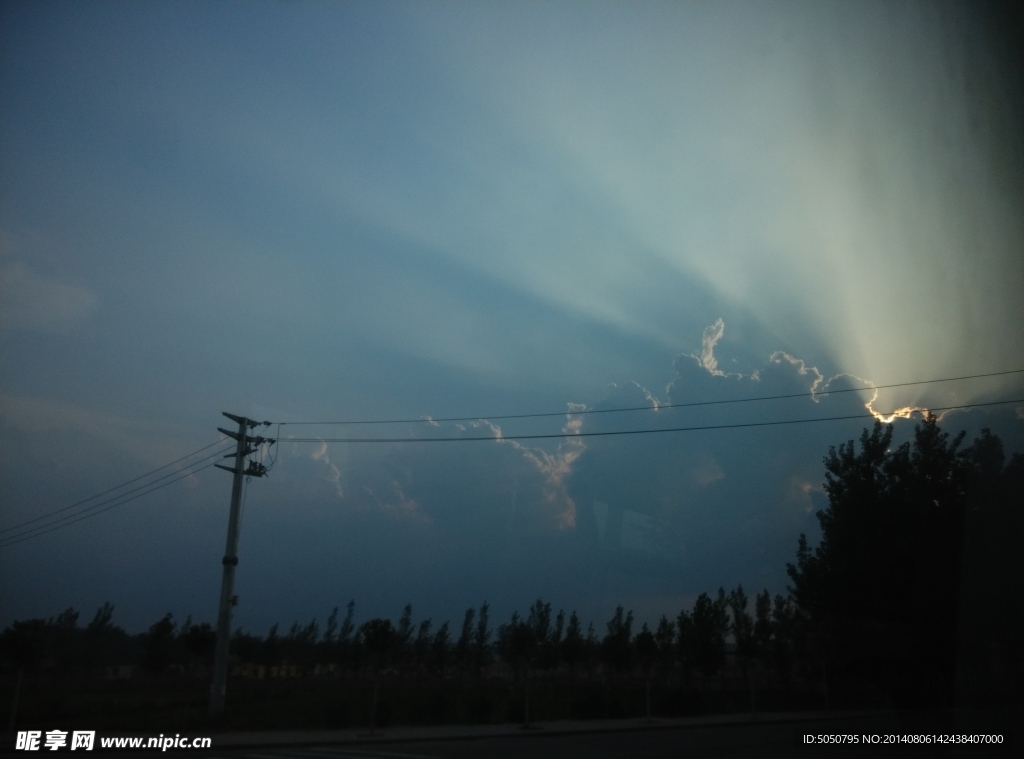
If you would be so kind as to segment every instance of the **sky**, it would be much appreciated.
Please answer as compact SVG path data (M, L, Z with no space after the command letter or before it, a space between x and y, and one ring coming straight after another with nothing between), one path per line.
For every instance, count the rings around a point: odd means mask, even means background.
M259 634L356 602L357 622L376 616L460 621L464 610L488 602L496 623L540 597L602 627L620 603L652 623L722 586L784 593L800 532L816 540L826 453L892 411L897 440L908 440L921 410L1011 400L942 417L949 431L993 429L1011 451L1024 451L1024 373L876 390L871 387L1024 369L1024 95L1017 16L1000 4L940 2L57 2L0 4L0 534L0 623L115 605L114 623L138 633L163 616L215 620L232 476L208 467L134 501L41 535L17 526L83 500L221 440L222 411L268 421L270 475L247 484L241 529L234 624ZM695 427L686 431L585 437L578 433ZM303 424L299 422L423 420L383 425ZM797 394L774 401L665 406ZM796 420L807 423L752 427L727 426ZM399 443L326 442L384 437ZM175 472L221 446L159 472Z

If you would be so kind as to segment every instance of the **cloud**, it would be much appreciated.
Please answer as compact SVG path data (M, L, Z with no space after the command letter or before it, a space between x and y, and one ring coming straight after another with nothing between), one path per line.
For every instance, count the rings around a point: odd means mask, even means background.
M692 470L694 480L700 487L706 487L725 478L725 475L717 460L710 456L701 457Z
M565 528L576 526L576 503L567 491L567 480L572 473L574 464L587 448L583 439L568 438L559 443L554 452L548 452L540 448L531 448L513 440L504 440L500 427L486 420L482 420L474 425L492 431L496 439L509 446L521 456L523 461L528 462L542 478L541 490L543 501L554 516L558 527ZM583 428L583 418L572 413L585 410L585 404L570 403L562 432L576 436Z
M714 355L714 348L724 335L725 327L723 319L718 317L715 323L705 328L702 337L702 345L700 354L691 354L701 367L714 376L725 376L725 372L718 369L718 362Z
M97 308L98 300L94 292L83 285L67 283L40 273L19 262L0 263L0 330L24 329L43 332L61 332L92 315Z
M417 502L406 494L402 485L397 480L393 480L385 487L383 496L378 496L376 492L366 485L362 489L365 495L373 504L376 511L389 516L413 521L428 522L429 518L425 515Z
M332 463L328 454L328 446L326 442L321 442L319 446L311 456L312 460L322 462L327 468L329 472L329 477L335 488L338 498L344 500L345 494L341 482L341 472L339 468Z

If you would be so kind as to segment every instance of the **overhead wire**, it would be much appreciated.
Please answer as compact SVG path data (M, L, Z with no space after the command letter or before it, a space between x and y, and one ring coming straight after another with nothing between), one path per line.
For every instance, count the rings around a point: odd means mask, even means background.
M755 422L628 430L509 435L420 438L332 438L320 437L279 439L278 443L424 443L499 441L579 438L592 437L632 435L748 428L864 419L878 419L874 414L856 414L839 416ZM1020 403L1024 403L1024 398L967 404L944 407L933 407L929 411L967 410L971 408Z
M142 497L184 478L215 465L216 461L197 468L198 464L217 458L230 449L221 449L173 472L169 473L137 487L50 522L26 529L16 534L0 538L0 548L65 527ZM2 530L8 532L23 528L33 523L66 510L62 509ZM125 483L137 481L138 477ZM166 467L155 469L150 474ZM133 492L138 494L128 498Z
M370 438L280 437L280 428L285 425L331 425L451 422L532 418L704 406L772 400L884 389L991 377L1024 373L1024 369L1019 369L957 377L832 390L735 399L728 399L624 408L462 417L320 422L279 422L276 443L382 443L471 442L558 439L671 433L750 428L852 420L875 419L886 414L871 413L812 418L724 424L695 425L682 427L535 434L418 438ZM168 474L45 524L23 529L37 522L48 519L116 491L194 456L224 441L218 440L159 467L92 496L65 507L0 530L0 535L18 530L23 532L0 538L0 549L58 530L135 500L214 465L216 461L197 468L198 464L230 452L234 445L218 450ZM930 408L928 413L1022 403L1024 398ZM279 451L265 451L262 444L259 449L260 463L266 453L271 453L269 470L277 461Z
M222 438L170 462L94 495L69 505L10 527L0 529L1 534L64 512L113 492L176 464L223 442ZM203 460L211 456L206 456Z
M52 532L69 526L135 500L172 484L177 481L214 466L214 462L201 467L182 472L178 471L179 476L174 479L157 486L131 497L119 501L122 495L110 500L119 502L109 505L102 509L79 515L73 515L78 517L62 524L48 525L43 525L20 535L12 536L0 541L0 548L2 548Z
M986 378L1024 373L1024 369L1002 371L910 382L892 383L855 388L847 388L744 398L699 401L604 409L586 409L569 411L492 415L485 415L437 418L426 416L413 419L393 419L302 421L292 421L278 422L278 437L280 437L280 427L286 425L296 426L337 425L369 425L455 422L485 420L501 420L616 413L634 411L650 411L673 408L695 407L767 401L824 396L844 393L876 390Z

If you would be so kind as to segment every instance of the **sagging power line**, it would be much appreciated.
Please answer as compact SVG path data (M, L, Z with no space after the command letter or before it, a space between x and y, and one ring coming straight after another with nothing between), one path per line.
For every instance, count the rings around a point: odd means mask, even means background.
M143 474L69 505L10 527L0 529L0 534L5 533L64 512L121 489L128 485L148 477L173 465L190 458L199 453L223 442L222 440L218 440ZM222 450L193 462L194 464L222 454Z
M280 443L407 443L508 441L633 435L749 428L866 419L876 419L875 414L857 414L839 416L802 419L690 426L681 427L628 430L584 432L568 432L537 434L418 438L335 438L319 437L301 438L289 437L280 439ZM983 402L944 407L933 407L928 411L940 411L963 410L991 406L1024 403L1024 398L998 401ZM889 416L894 412L890 412L880 416Z
M278 426L319 425L371 425L454 422L484 420L501 420L565 416L570 414L574 416L639 411L654 411L663 409L708 406L779 400L795 398L812 398L837 394L896 388L994 377L1024 373L1024 369L1003 371L955 377L867 386L859 388L843 388L825 391L796 393L746 398L689 402L603 409L587 409L568 411L451 417L421 417L414 419L314 421L277 422Z
M107 494L187 458L211 446L206 446L202 449L177 460L101 493L72 505L4 529L2 532L22 531L0 538L0 548L22 542L72 525L143 497L203 470L215 466L212 462L200 467L198 464L220 457L229 449L222 449L199 459L190 464L149 482L52 521L26 529L22 528L58 514Z

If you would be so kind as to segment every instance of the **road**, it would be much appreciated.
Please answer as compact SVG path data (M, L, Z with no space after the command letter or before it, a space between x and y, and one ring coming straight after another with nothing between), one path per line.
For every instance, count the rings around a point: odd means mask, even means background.
M252 747L202 752L204 759L479 759L617 759L624 756L630 759L699 759L716 757L772 759L776 757L869 756L882 753L893 757L908 752L916 759L938 757L1009 756L1020 748L1011 732L1017 725L1005 725L1003 745L961 745L943 746L899 745L809 746L802 744L802 736L830 733L856 736L917 734L941 728L934 720L884 714L843 719L691 726L667 728L656 726L608 732L545 733L542 728L514 735L391 742L350 743L343 745L306 745L299 747ZM997 730L1000 726L986 723L985 730ZM153 757L155 752L134 755Z

